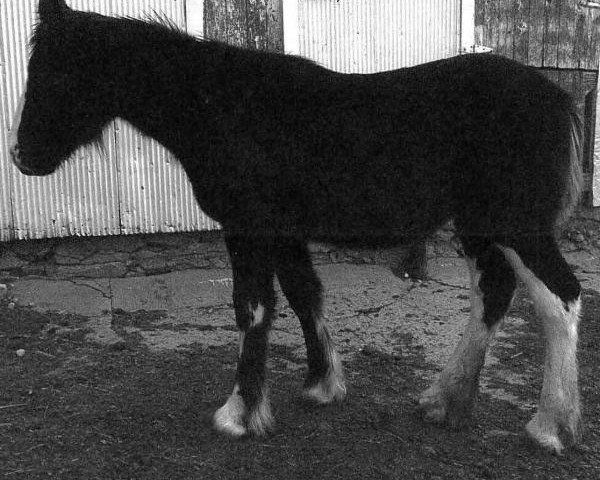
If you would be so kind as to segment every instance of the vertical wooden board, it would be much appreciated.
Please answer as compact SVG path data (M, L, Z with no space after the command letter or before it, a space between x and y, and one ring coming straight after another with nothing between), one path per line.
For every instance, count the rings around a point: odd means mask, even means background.
M513 34L514 38L513 43L513 58L518 61L526 64L528 60L530 19L529 18L530 0L513 0Z
M545 25L545 4L546 0L530 0L529 11L529 27L528 50L528 65L539 67L543 66L543 52Z
M283 53L284 49L283 12L283 0L267 0L267 15L266 19L267 25L267 49L276 52Z
M486 40L486 36L489 30L485 27L487 24L486 18L487 10L487 0L483 0L475 3L475 13L474 17L475 29L475 36L474 40L476 45L487 45Z
M543 47L543 58L542 65L545 67L558 68L558 54L559 42L560 16L562 3L568 0L553 0L550 2L546 2L545 11L545 27Z
M596 111L597 87L598 81L597 72L589 71L581 71L582 77L582 90L584 93L584 134L583 157L583 166L584 174L589 176L593 171L594 135L595 137L594 128Z
M492 1L488 3L489 7L488 10L489 28L488 26L489 31L488 38L486 45L493 46L495 53L499 54L500 34L499 13L500 9L500 5L497 1Z
M514 4L515 0L502 0L502 12L500 17L502 33L504 38L503 51L503 55L509 58L513 58L514 54L514 33L515 29L514 20Z
M587 59L591 52L592 43L595 36L590 27L592 24L593 9L581 8L578 14L577 28L577 32L575 40L578 44L577 49L580 55L579 62L579 68L586 69L592 69L587 66Z
M495 53L506 56L506 36L505 13L506 0L497 0L491 19L491 23L490 27L495 30L494 41L495 39Z
M283 17L282 0L204 0L204 33L206 38L222 41L234 45L260 49L283 51Z
M249 46L247 19L247 0L227 0L227 26L228 34L225 40L227 43L238 46Z
M227 39L228 34L227 9L227 0L204 0L204 36L208 39L223 41Z
M582 39L583 43L582 52L582 57L579 63L580 68L590 70L595 70L598 68L600 52L598 51L600 48L600 9L583 8L581 14L583 21L583 28Z
M595 133L594 142L593 165L592 194L592 202L594 207L600 207L600 112L600 95L596 95L596 104L595 127L594 131ZM600 77L600 71L599 73L599 79Z
M582 68L582 64L585 64L585 58L588 52L589 35L587 26L588 18L588 12L579 6L575 11L574 29L573 38L573 48L574 64L575 68Z
M576 2L567 1L563 0L561 5L558 29L558 37L557 64L559 68L578 68L579 64L578 60L579 56L576 51L577 43L575 40L577 31L577 20L578 16L577 11L581 9Z
M500 10L501 4L495 1L493 1L487 5L489 5L488 11L489 25L488 45L492 45L496 53L500 54L504 42L500 40L501 30L499 21L500 15Z
M590 41L590 49L589 47L590 54L587 58L588 63L585 67L591 69L600 64L600 10L595 10L591 12L593 17L590 23L590 30L592 37Z
M260 50L266 50L268 45L267 15L268 9L268 0L247 0L247 11L246 15L247 25L247 29L248 47Z

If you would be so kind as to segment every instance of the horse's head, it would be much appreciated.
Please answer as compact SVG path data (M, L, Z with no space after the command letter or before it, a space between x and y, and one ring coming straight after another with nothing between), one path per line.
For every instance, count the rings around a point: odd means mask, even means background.
M105 105L98 101L99 96L93 76L93 69L86 69L84 63L86 46L81 41L85 33L77 21L77 12L70 10L64 0L39 0L39 21L32 39L32 49L29 63L27 84L14 121L9 146L12 159L21 172L27 175L44 175L54 172L79 146L91 143L99 138L105 125L109 119Z

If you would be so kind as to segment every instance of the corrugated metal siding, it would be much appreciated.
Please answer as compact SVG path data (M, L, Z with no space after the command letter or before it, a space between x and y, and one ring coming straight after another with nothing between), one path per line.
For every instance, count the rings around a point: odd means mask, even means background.
M104 152L92 148L80 150L57 174L41 178L24 177L9 161L6 143L16 105L25 85L28 41L36 16L37 0L5 0L0 3L0 110L2 117L0 125L0 240L78 235L97 235L201 230L218 228L217 224L202 213L194 200L188 180L172 155L153 141L142 136L124 121L117 121L107 128L104 137ZM69 5L77 9L95 11L103 14L142 17L152 16L157 12L169 18L182 28L186 27L185 0L70 0Z
M142 136L123 121L117 119L104 134L104 151L91 149L81 150L56 174L42 179L22 176L9 161L6 143L14 111L25 84L28 41L36 15L37 0L0 0L0 240L75 235L96 235L203 230L218 228L217 224L201 212L195 201L187 178L174 158L155 142ZM460 32L460 0L293 0L298 6L299 53L339 71L370 72L406 66L456 54L459 50ZM185 29L187 20L196 29L203 23L198 21L198 10L202 8L202 0L69 0L73 8L96 11L103 14L148 17L157 12L171 19ZM186 19L186 10L194 9L195 20Z
M300 37L299 54L310 58L327 67L338 71L360 73L368 73L409 66L429 61L456 55L460 50L461 0L298 0L299 31Z

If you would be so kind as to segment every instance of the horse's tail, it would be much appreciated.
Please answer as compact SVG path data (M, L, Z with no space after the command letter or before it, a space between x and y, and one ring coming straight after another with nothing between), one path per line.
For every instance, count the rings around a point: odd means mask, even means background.
M582 148L583 128L583 123L581 118L572 102L570 102L568 111L569 131L568 145L569 149L568 163L564 180L564 192L560 211L557 218L557 226L560 227L564 225L573 212L577 205L581 194L583 183L582 158L583 154Z

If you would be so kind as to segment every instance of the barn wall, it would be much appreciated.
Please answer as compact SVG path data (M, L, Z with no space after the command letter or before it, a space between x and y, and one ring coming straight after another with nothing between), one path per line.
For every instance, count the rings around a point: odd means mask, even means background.
M586 202L596 206L600 206L600 137L596 119L597 103L597 85L600 56L600 8L589 8L599 3L574 0L476 0L475 17L476 42L493 48L494 52L540 69L543 73L571 93L584 120L585 128L583 167L585 176Z
M476 39L480 44L492 46L495 52L532 66L549 68L597 70L599 61L600 17L600 10L586 7L584 2L577 0L477 0L475 12Z
M368 73L399 68L455 55L459 52L461 40L461 0L380 0L376 2L368 0L298 0L299 54L310 58L321 64L338 71Z
M283 52L283 41L282 2L287 0L204 0L204 18L205 26L204 30L206 38L222 41L239 46L279 52Z

